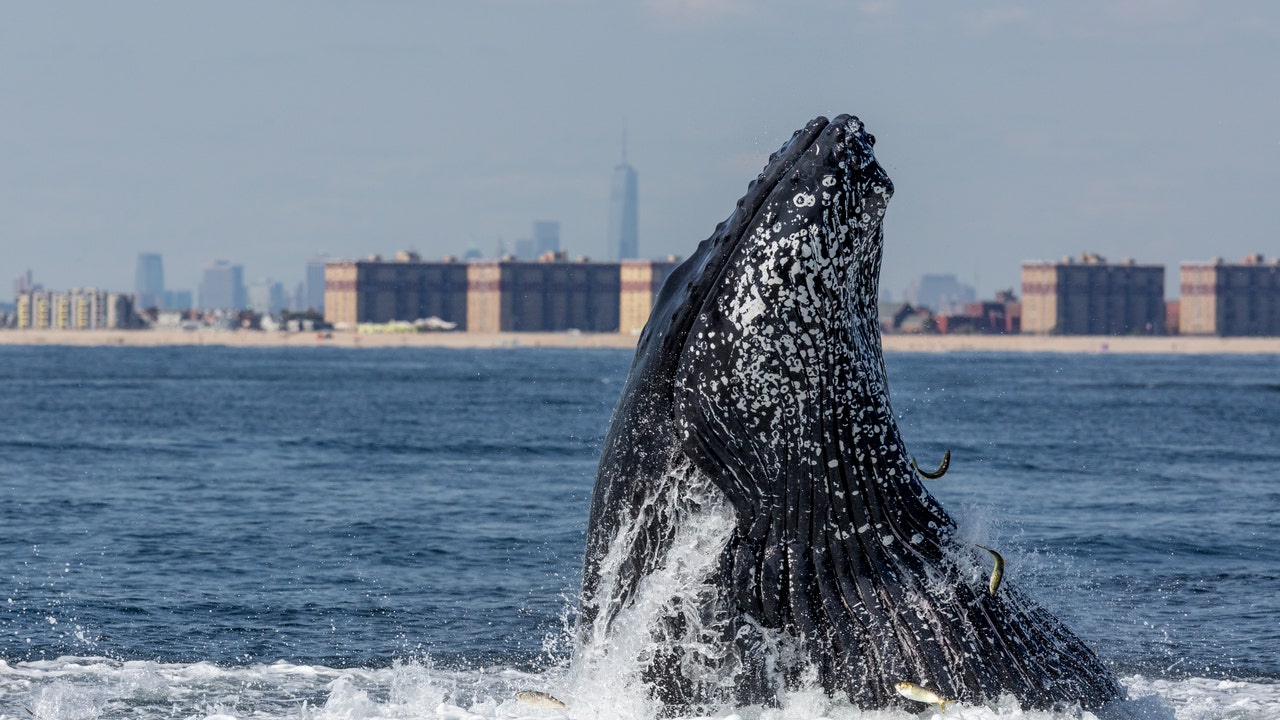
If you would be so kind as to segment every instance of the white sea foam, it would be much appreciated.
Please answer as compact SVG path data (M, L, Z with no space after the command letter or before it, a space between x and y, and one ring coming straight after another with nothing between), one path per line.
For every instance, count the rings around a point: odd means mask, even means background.
M424 661L406 662L382 669L338 669L282 663L224 668L207 663L177 664L114 661L101 658L66 657L58 660L10 664L0 661L0 720L137 718L143 720L174 718L257 720L360 720L376 718L422 718L430 720L506 720L602 717L612 709L617 717L627 717L636 709L632 699L615 706L610 696L575 697L564 693L565 710L536 708L514 699L518 690L567 688L564 668L536 674L501 668L466 671L441 670ZM922 706L919 712L859 710L811 689L786 695L777 708L744 707L713 716L725 720L1005 720L1280 720L1280 682L1196 678L1166 679L1133 676L1123 679L1131 699L1107 713L1022 712L1010 697L989 706L950 706L944 715Z
M610 623L603 612L594 631L595 643L576 652L572 666L568 669L563 691L576 697L574 717L611 719L651 717L655 710L648 690L640 678L660 643L679 645L702 659L714 659L715 649L697 645L702 626L701 610L715 590L706 584L734 527L734 516L726 501L701 474L682 464L670 470L641 512L663 516L665 526L678 528L667 552L655 571L641 581L631 602ZM601 588L613 588L621 582L617 574L625 570L624 558L635 543L630 534L642 531L644 523L639 521L623 527L601 564ZM685 629L680 637L665 637L661 621L675 614L683 618Z

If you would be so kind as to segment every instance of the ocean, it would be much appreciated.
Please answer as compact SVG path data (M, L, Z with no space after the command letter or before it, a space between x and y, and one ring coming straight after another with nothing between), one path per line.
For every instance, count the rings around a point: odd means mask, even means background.
M643 705L608 705L617 688L575 686L566 667L596 456L632 356L627 350L120 348L8 347L0 355L0 718L380 718L643 717ZM951 470L928 486L974 539L999 546L1007 561L1006 580L1025 588L1091 644L1124 681L1129 716L1207 720L1280 718L1280 356L994 354L888 355L890 386L905 438L924 469L952 451ZM799 691L770 708L727 708L717 717L906 719L906 711L863 712L817 693ZM1074 717L1073 713L1023 713L1006 700L991 706L949 708L946 718ZM550 692L569 702L568 710L534 708L513 698L523 688Z

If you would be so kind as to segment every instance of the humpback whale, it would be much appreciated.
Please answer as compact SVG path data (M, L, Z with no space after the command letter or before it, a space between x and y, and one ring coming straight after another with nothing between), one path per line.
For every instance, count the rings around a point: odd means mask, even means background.
M1012 693L1025 708L1100 707L1120 695L1118 683L1096 655L1057 619L1008 581L988 592L990 557L958 539L957 524L925 488L906 449L892 410L879 332L877 306L884 214L894 186L873 154L874 138L855 116L810 121L775 153L728 218L670 275L658 295L604 440L592 497L573 662L612 652L629 662L666 714L705 711L730 704L769 704L786 689L816 685L863 708L917 707L894 688L915 686L957 702L978 703Z

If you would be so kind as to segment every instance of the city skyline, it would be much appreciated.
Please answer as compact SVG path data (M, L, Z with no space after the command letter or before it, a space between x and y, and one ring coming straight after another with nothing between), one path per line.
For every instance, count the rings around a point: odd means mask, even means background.
M227 305L205 303L203 285L210 280L210 272L234 271L239 280L219 277L220 297L241 298L240 309L271 312L283 310L324 312L325 264L332 261L355 262L384 256L383 252L368 252L348 258L317 257L305 261L303 278L290 293L286 284L272 277L259 275L247 282L243 264L223 259L216 260L204 267L196 290L168 287L163 278L163 255L145 252L137 254L133 296L139 308L157 307L161 309L234 309ZM1078 261L1107 263L1106 256L1088 250L1053 260L1025 260L1020 263L1020 275L997 284L998 289L985 295L953 273L924 273L913 278L901 289L880 287L881 303L903 303L944 313L956 310L967 303L1020 292L1023 272L1028 264L1070 264ZM541 235L541 242L530 237L516 243L525 246L524 254L467 257L448 253L438 258L425 258L416 252L403 250L385 254L399 262L411 261L486 262L508 258L519 261L546 259L553 255L560 261L568 260L567 250L558 247L558 224L553 221L533 221L534 237ZM1261 253L1249 253L1240 258L1183 259L1171 265L1140 261L1163 268L1164 299L1172 301L1180 299L1180 275L1187 266L1246 265L1276 265L1280 260ZM47 286L29 267L12 279L14 296L31 288L64 292L84 288L96 288L124 292L100 283L60 288ZM1119 258L1118 265L1132 265L1135 258ZM0 309L10 306L8 300L0 299ZM155 302L155 288L159 289L160 302ZM591 260L585 256L577 256L578 260Z
M137 302L172 296L155 277L161 273L161 256L143 252L138 259L136 295L96 289L45 290L27 272L15 279L15 307L0 309L0 327L42 330L138 329L150 327L197 329L202 325L270 330L311 331L299 321L276 315L287 309L300 310L308 294L322 288L328 307L310 306L338 330L360 325L360 332L418 332L422 329L488 332L541 332L640 333L661 284L679 264L677 260L572 261L550 245L538 260L511 257L462 263L452 258L432 261L405 250L388 259L376 254L364 259L308 263L308 276L321 269L323 281L300 284L290 302L281 283L261 279L244 288L242 267L221 260L206 269L200 292L202 310L190 315L191 303L144 307ZM1165 300L1163 265L1140 265L1128 258L1112 263L1094 252L1053 262L1023 262L1020 299L1013 287L983 301L952 275L925 275L909 289L905 303L881 297L880 322L886 332L965 334L1163 335L1176 334L1265 337L1280 334L1280 262L1254 253L1235 263L1218 258L1209 263L1183 262L1179 268L1179 298Z
M1280 217L1273 205L1280 151L1270 129L1280 98L1269 92L1280 7L1256 1L1220 5L1186 0L1030 5L1012 2L912 4L883 0L797 5L747 0L618 4L482 2L383 5L359 9L325 0L305 5L158 6L126 0L107 7L75 0L57 9L33 3L12 7L0 39L0 63L9 70L2 102L9 131L0 146L0 273L11 278L29 266L49 287L131 287L136 252L163 252L170 285L195 288L203 266L216 257L236 258L252 276L272 276L290 286L302 279L301 260L317 254L359 258L369 247L408 248L432 258L521 236L534 218L556 218L570 254L606 258L610 175L620 126L628 127L628 158L642 169L643 256L686 255L724 219L767 157L812 116L858 113L878 139L877 154L897 187L887 215L883 286L898 289L922 273L951 271L985 297L1017 275L1018 262L1073 254L1083 247L1171 266L1183 260L1279 253ZM542 41L524 50L531 32Z

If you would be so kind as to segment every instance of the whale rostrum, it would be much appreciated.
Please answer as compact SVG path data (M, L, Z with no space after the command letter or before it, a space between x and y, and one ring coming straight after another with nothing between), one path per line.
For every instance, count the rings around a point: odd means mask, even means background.
M625 652L655 700L672 712L773 702L779 692L808 683L865 708L910 707L897 688L903 683L926 688L949 701L982 702L1011 692L1026 708L1099 707L1119 695L1117 682L1092 651L1062 624L1009 582L988 591L988 562L957 538L956 524L921 483L892 411L879 333L877 308L883 217L894 187L873 154L874 138L857 118L845 115L812 120L775 153L731 214L666 281L655 303L604 441L591 505L574 662L594 653ZM639 628L645 641L621 647L619 638Z

